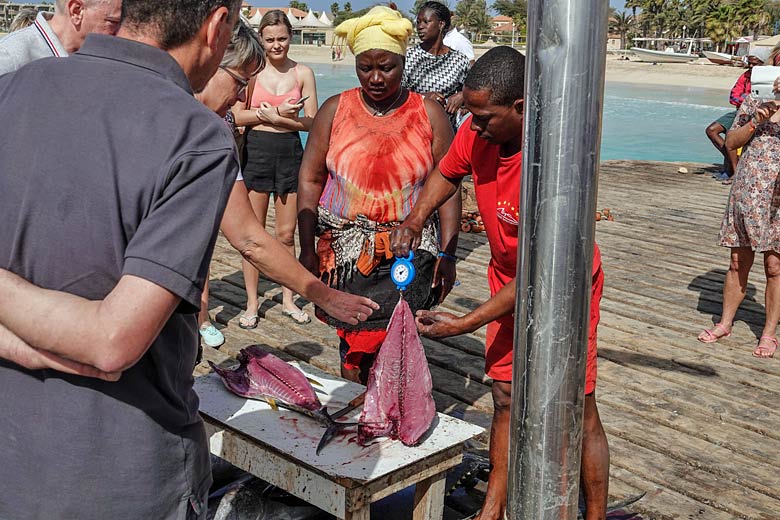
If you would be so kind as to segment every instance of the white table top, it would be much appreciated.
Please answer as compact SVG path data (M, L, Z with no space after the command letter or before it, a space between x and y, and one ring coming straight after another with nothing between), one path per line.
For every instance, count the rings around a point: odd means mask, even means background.
M317 456L316 447L325 429L312 418L283 408L275 411L265 402L239 397L227 390L218 375L213 373L195 378L195 389L200 398L200 413L206 417L258 440L259 445L272 446L276 451L294 458L301 463L334 478L348 478L361 481L371 481L461 443L483 432L483 428L443 414L439 413L434 427L422 443L414 447L404 446L400 441L382 438L365 447L357 443L356 427L347 429L338 435ZM344 407L352 399L365 390L364 386L344 380L304 363L291 363L299 368L310 377L321 383L321 387L314 386L321 401L332 413ZM356 422L362 409L358 408L340 419L345 422Z

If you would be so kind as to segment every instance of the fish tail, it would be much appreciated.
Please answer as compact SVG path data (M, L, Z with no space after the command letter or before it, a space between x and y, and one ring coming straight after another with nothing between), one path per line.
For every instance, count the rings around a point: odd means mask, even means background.
M328 420L328 424L325 432L321 438L316 449L316 454L319 455L322 449L340 432L345 428L357 426L357 423L338 422L332 419L326 410L323 408L322 412Z

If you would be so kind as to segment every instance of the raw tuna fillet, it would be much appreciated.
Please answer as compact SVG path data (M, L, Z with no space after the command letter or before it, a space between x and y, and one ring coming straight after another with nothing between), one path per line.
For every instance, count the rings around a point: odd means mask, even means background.
M388 326L387 335L380 349L369 375L365 401L358 428L358 441L363 444L376 437L389 437L400 440L406 445L416 445L430 428L436 415L435 404L432 397L432 380L423 348L415 324L414 317L408 304L402 297L395 308Z

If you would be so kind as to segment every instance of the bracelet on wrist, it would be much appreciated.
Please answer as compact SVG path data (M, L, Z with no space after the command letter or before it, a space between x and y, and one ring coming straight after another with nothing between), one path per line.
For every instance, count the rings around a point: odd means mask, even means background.
M280 110L279 112L279 108L277 105L276 109L277 115L281 117Z
M442 251L438 253L438 257L444 258L447 259L454 261L457 261L457 257L448 253Z
M756 130L757 126L757 124L754 117L749 120L748 125L750 129L751 132Z

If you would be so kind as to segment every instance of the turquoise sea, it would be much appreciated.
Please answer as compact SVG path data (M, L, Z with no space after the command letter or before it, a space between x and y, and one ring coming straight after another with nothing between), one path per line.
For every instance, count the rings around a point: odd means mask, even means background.
M619 159L640 160L678 161L714 163L722 160L705 135L704 130L711 122L730 110L727 91L671 86L640 85L608 82L606 86L601 153L601 160ZM353 68L344 65L312 64L316 76L319 102L324 102L328 97L358 85Z

